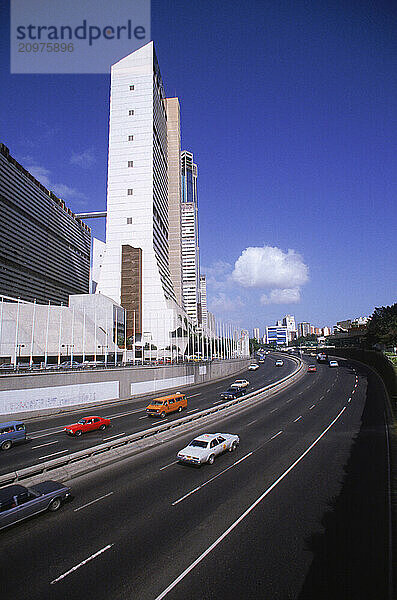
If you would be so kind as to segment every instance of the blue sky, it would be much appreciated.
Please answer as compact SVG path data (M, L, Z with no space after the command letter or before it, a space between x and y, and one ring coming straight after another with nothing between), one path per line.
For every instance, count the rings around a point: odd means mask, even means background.
M180 98L183 148L191 150L199 167L199 208L202 271L208 274L209 305L218 317L250 328L270 324L287 313L318 326L334 324L338 320L372 313L374 307L396 302L396 260L397 54L396 9L388 2L270 2L250 0L243 2L153 0L152 5L152 33L167 94ZM104 75L10 75L7 44L0 53L0 140L8 146L12 155L66 201L75 212L105 209L109 94L109 77ZM8 3L1 2L0 17L1 39L8 39ZM91 221L95 235L104 238L104 228Z

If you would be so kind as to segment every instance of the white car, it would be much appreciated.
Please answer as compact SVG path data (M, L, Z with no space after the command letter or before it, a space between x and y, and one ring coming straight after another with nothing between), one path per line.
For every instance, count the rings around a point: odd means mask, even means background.
M338 362L335 360L330 360L329 363L329 367L338 367Z
M277 361L276 359L275 366L283 366L284 362L283 364L283 360L279 359Z
M238 435L223 433L214 433L210 434L206 433L201 435L194 439L184 448L178 452L177 457L180 462L192 464L199 466L205 463L213 464L215 457L226 451L233 452L239 444L240 440Z
M234 387L247 388L249 385L249 381L244 379L240 380L236 380L230 387Z
M252 364L250 365L249 365L248 369L252 371L254 371L258 369L259 367L259 365L257 364Z

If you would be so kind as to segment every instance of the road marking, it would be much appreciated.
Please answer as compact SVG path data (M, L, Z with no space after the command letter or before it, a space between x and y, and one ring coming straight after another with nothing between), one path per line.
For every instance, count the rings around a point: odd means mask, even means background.
M59 443L59 441L54 441L46 443L40 445L31 447L31 449L41 448L42 447L54 444Z
M109 549L113 546L113 544L109 544L94 554L93 554L89 557L77 565L73 567L68 571L57 578L50 582L51 585L56 583L63 579L70 574L86 564L90 561L94 559Z
M182 572L168 587L155 598L155 600L161 600L182 580L209 554L235 529L266 496L286 477L311 450L337 421L346 409L346 405L330 424L303 453L274 483L265 490L262 495L258 497L241 516L228 527L205 551Z
M288 400L285 402L288 403L292 401L292 398Z
M31 439L38 439L42 437L44 437L58 433L63 433L63 428L56 431L52 431L48 433L42 434L35 436L37 435L30 435Z
M354 394L355 393L355 389L353 389L351 393Z
M303 394L303 392L298 393L300 394L296 394L299 396Z
M110 419L120 418L131 414L135 414L143 411L147 409L145 408L141 409L138 409L131 411L114 415L111 415L104 417Z
M352 402L351 401L351 396L348 400L348 403Z
M197 393L195 394L194 394L190 396L187 397L190 398L197 396L202 395L202 393Z
M173 462L166 465L160 468L160 470L163 470L169 467L170 466L174 465L174 464L178 463L178 460L174 461Z
M163 423L167 422L165 417L164 419L163 419L159 421L154 422L152 423L153 425L161 423Z
M143 419L148 418L147 415L143 415L145 416L139 417L139 420Z
M223 402L223 400L219 400L217 401L212 403L213 405L218 404L222 402Z
M278 410L278 408L276 408L272 410L269 412L272 413Z
M282 430L280 431L276 434L271 437L270 440L274 439L275 438L284 432Z
M331 392L330 391L330 389L327 389L327 393Z
M199 409L192 409L188 411L186 412L189 413L197 411Z
M256 422L257 422L258 419L256 419L252 421L247 424L246 426L248 426Z
M113 494L114 493L113 491L109 493L91 501L73 510L76 512L97 502Z
M172 507L173 506L179 503L208 484L213 481L232 468L253 454L253 452L251 452L246 455L237 461L233 463L223 470L199 486L195 488L183 496L172 503Z
M108 437L102 439L105 441L124 435L126 435L126 433L124 432L120 432L122 433L116 434L115 435Z
M299 417L294 420L294 422L295 422L299 421L302 417L301 414Z
M64 450L48 455L40 457L38 458L40 459L44 459L49 458L53 456L58 455L62 453L68 452L69 450L65 449L67 450Z
M317 405L313 404L310 408L309 406L309 410L311 410Z
M323 397L320 397L320 400L324 399L325 396L321 396Z

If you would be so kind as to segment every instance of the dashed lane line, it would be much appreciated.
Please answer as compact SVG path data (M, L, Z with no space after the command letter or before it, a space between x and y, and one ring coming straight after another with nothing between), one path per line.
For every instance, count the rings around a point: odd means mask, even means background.
M93 554L86 559L70 569L66 572L50 582L50 586L51 585L55 584L62 580L70 574L86 564L100 555L111 548L114 544L109 544L97 552Z
M117 437L124 435L126 435L126 433L124 432L120 432L122 433L116 434L114 435L109 437L103 438L103 441L105 441L116 438Z
M59 441L54 441L46 443L31 447L31 449L41 448L42 447L54 444L59 443Z
M296 422L300 420L301 418L302 420L302 415L301 415L295 419L294 422Z
M283 430L280 430L280 431L271 437L270 440L274 439L275 438L283 433Z
M177 459L176 461L174 461L164 466L159 469L160 471L165 469L179 462L178 461Z
M114 494L114 492L113 491L106 494L87 503L75 509L74 508L74 512L77 512L97 502Z
M67 449L48 455L37 458L40 460L41 459L51 458L50 457L64 453L70 451Z
M309 406L309 410L311 410L317 405L313 404L310 408Z
M303 459L331 428L338 420L346 409L345 405L332 422L328 426L314 441L278 478L231 524L209 547L195 560L175 579L171 583L171 584L158 595L154 600L161 600L167 596L169 592L175 588L178 583L182 580L209 554L249 515L252 511Z

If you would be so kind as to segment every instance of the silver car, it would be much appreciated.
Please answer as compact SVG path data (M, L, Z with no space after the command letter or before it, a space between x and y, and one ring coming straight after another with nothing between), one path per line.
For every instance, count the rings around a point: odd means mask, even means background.
M18 484L10 485L0 489L0 530L41 512L48 510L53 512L59 509L64 501L70 497L70 488L60 483L49 480L31 486L28 488Z
M220 433L214 433L210 434L206 433L201 435L194 439L184 448L178 452L177 457L180 462L187 463L199 466L205 463L214 464L215 457L226 451L233 452L238 446L240 442L239 436L234 434Z

